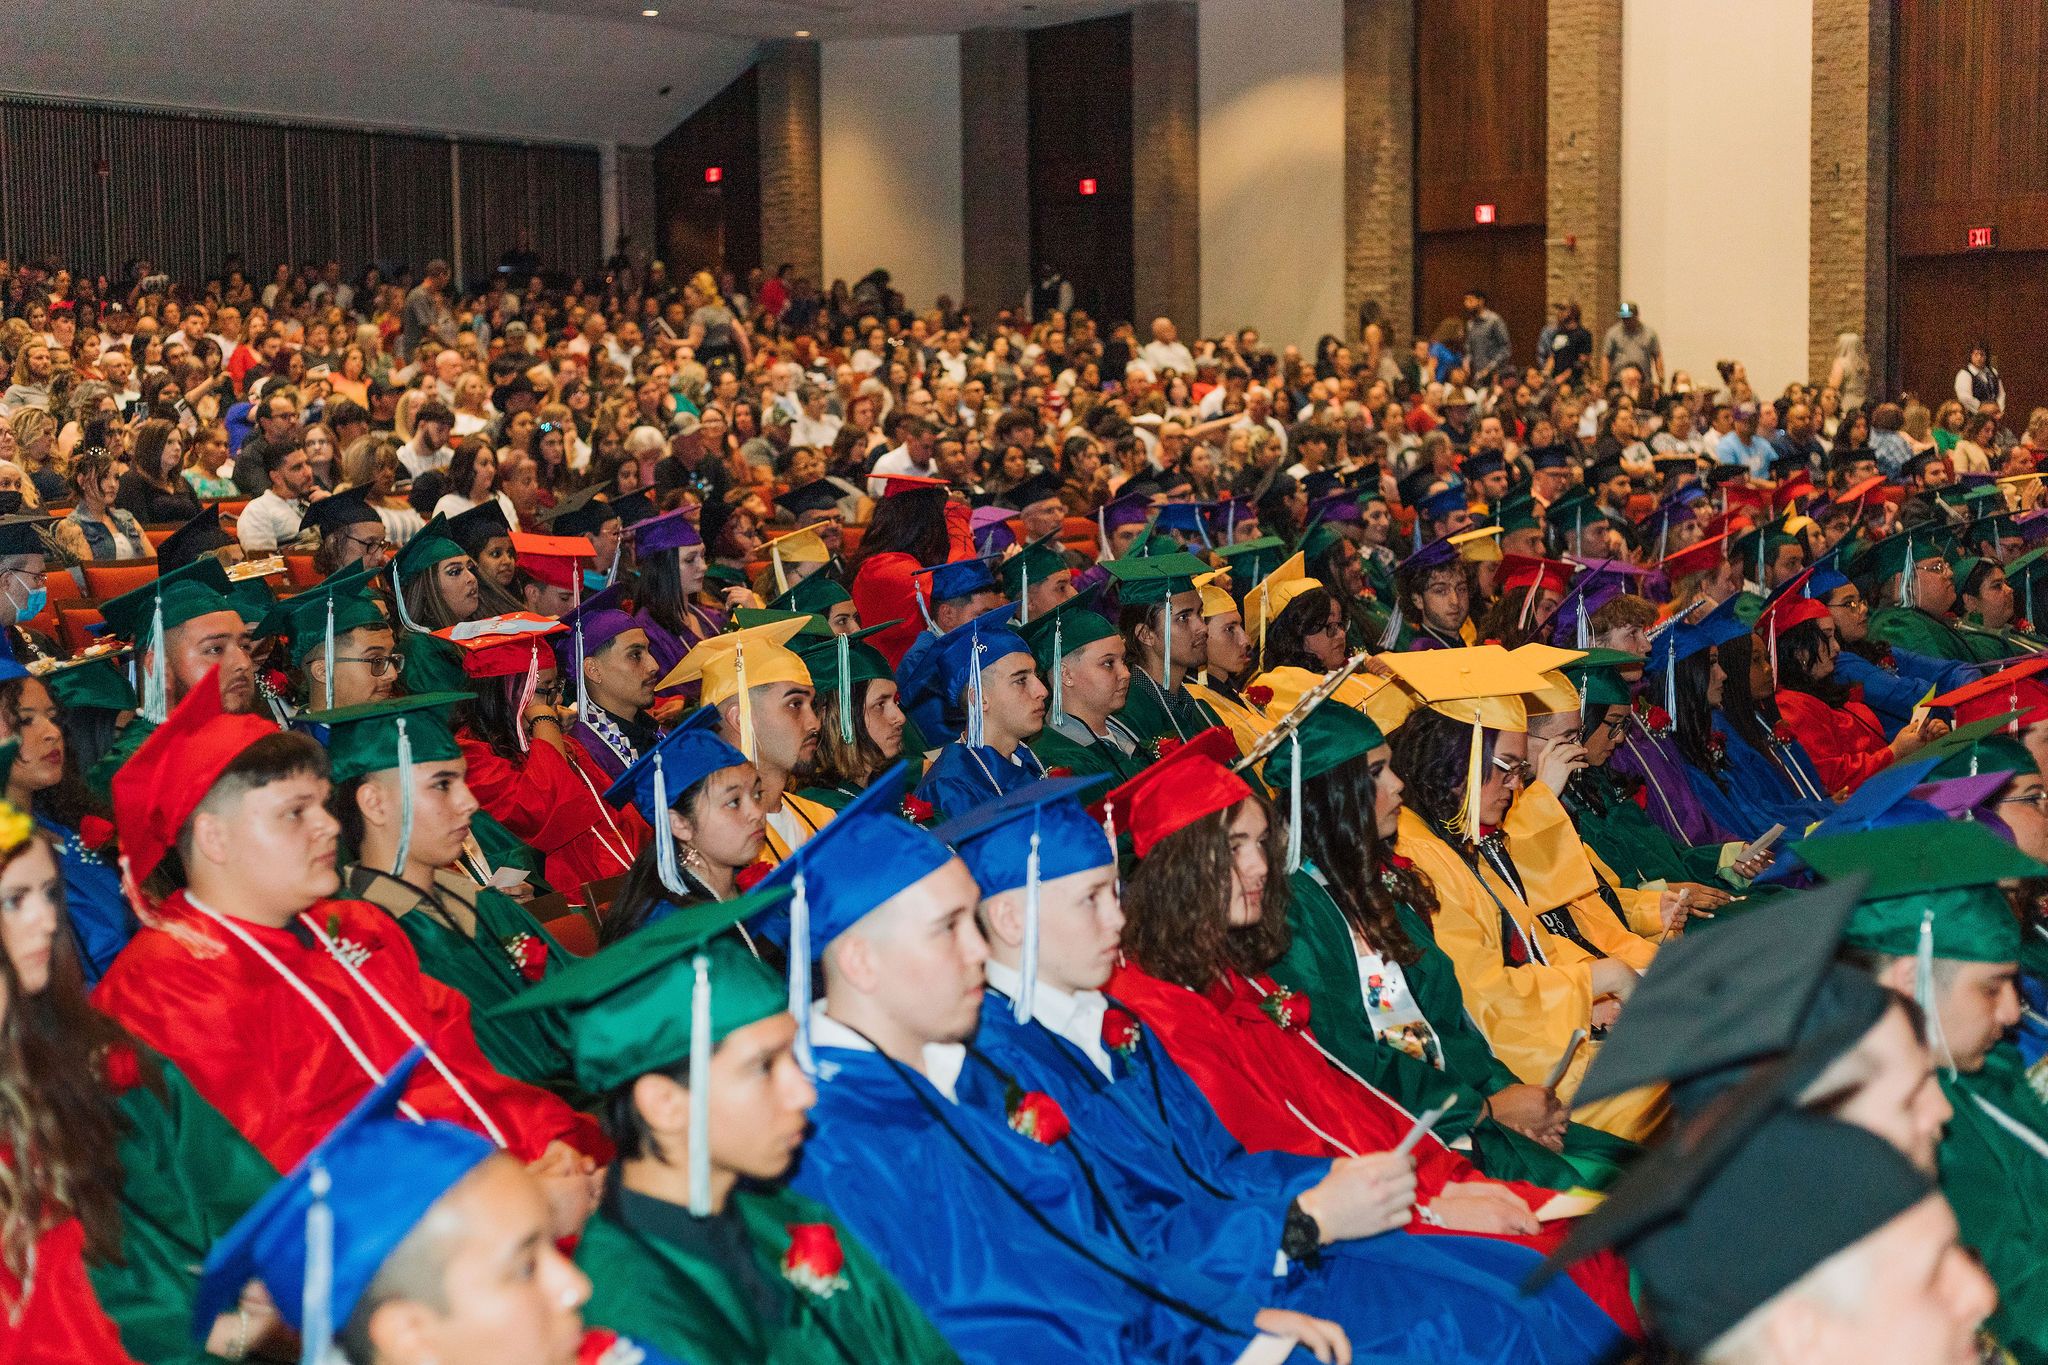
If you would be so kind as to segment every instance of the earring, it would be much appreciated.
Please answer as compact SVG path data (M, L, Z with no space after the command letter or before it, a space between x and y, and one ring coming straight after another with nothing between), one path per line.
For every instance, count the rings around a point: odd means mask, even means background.
M708 864L701 854L693 847L687 844L681 846L681 855L684 865L692 871L700 874L708 870Z

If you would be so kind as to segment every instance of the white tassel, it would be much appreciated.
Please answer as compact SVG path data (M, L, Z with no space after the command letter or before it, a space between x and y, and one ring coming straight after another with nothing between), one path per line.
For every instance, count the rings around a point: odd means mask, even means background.
M811 975L811 930L805 874L800 872L795 875L790 908L789 982L789 1008L798 1026L794 1054L801 1069L815 1079L817 1073L811 1041L812 980Z
M165 633L161 597L158 593L154 604L149 634L150 661L145 676L141 709L144 718L160 726L167 719L169 708Z
M664 758L658 747L653 754L653 815L658 881L679 903L692 899L692 894L682 880L673 828L671 822Z
M981 661L984 649L977 636L973 642L970 660L970 688L971 696L966 724L966 741L970 748L982 747L985 736L983 711L984 697L981 675Z
M333 1210L327 1201L331 1190L331 1177L324 1164L316 1157L311 1164L308 1183L312 1199L305 1217L306 1260L301 1302L301 1365L324 1365L335 1336L331 1303L333 1279L334 1243Z
M851 746L855 738L855 722L850 660L851 635L842 633L835 636L835 645L838 686L838 707L840 718L840 730L842 742Z
M1958 1070L1941 1024L1934 978L1933 955L1934 911L1929 909L1924 912L1919 932L1915 965L1915 998L1925 1016L1928 1046L1941 1066L1954 1076Z
M413 781L414 771L414 757L405 717L396 718L397 759L397 779L400 790L400 828L392 875L402 878L408 861L415 820Z
M516 700L515 715L517 741L522 752L531 751L531 741L524 718L538 690L539 650L537 640L530 655L529 665Z
M1291 734L1290 809L1287 849L1287 870L1290 875L1299 871L1302 865L1302 807L1303 791L1302 756L1300 730L1298 725Z
M415 620L411 617L405 602L404 585L400 577L396 558L391 565L394 604L401 626L414 633L425 633Z
M324 644L324 659L325 679L324 693L326 709L333 710L335 703L335 687L334 676L336 664L335 611L334 595L330 591L326 597Z
M691 1047L689 1069L690 1099L688 1157L689 1211L699 1219L712 1214L710 1191L711 1157L708 1131L710 1072L712 1048L711 1028L712 1006L709 957L700 952L693 961L695 974L691 1000Z
M1062 636L1064 620L1056 620L1053 640L1049 707L1051 719L1056 723L1064 717L1063 656L1063 641Z
M750 762L756 760L755 738L749 686L746 679L745 646L743 642L735 648L735 669L739 726L740 749Z
M1034 812L1034 827L1030 841L1026 867L1027 873L1024 936L1021 950L1019 995L1013 1006L1014 1019L1021 1024L1031 1022L1040 948L1040 833L1037 827L1037 816Z
M1020 564L1019 625L1028 624L1030 619L1029 606L1029 593L1030 587L1028 554L1023 556L1024 562Z

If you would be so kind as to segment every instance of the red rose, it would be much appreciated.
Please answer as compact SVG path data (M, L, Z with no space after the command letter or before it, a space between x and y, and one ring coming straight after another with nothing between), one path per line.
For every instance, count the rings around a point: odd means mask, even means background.
M534 934L523 932L505 938L503 944L515 968L524 979L530 982L539 982L545 974L548 953L546 944Z
M914 823L921 824L929 822L935 815L935 808L931 802L912 796L906 796L901 808L904 818Z
M1670 715L1660 707L1653 705L1647 711L1647 724L1652 731L1662 732L1668 730L1672 724Z
M735 875L736 889L742 894L752 891L773 869L773 864L765 859L748 865L738 870Z
M1126 1057L1133 1055L1139 1043L1141 1035L1140 1027L1136 1019L1126 1011L1112 1007L1107 1010L1103 1019L1100 1039L1107 1050Z
M136 1087L142 1082L139 1059L133 1048L125 1043L115 1043L106 1048L100 1059L104 1082L114 1093L123 1093Z
M1042 1145L1051 1146L1064 1139L1070 1131L1070 1124L1057 1102L1050 1095L1035 1091L1023 1092L1012 1086L1008 1097L1007 1114L1009 1124L1013 1130Z
M1161 736L1155 742L1154 747L1158 758L1162 761L1185 746L1185 741L1176 736Z
M1244 695L1246 700L1254 706L1262 708L1270 704L1274 698L1274 692L1271 687L1261 684L1256 684L1247 688Z
M1771 738L1776 744L1785 745L1792 743L1794 739L1793 733L1787 724L1781 720L1773 728L1771 732Z
M1311 1010L1309 997L1281 985L1265 996L1261 1002L1261 1008L1273 1022L1286 1031L1299 1031L1308 1025Z
M1061 765L1051 767L1046 770L1046 777L1061 778L1070 777L1074 775L1072 768L1068 766Z
M844 1271L844 1254L834 1228L830 1224L813 1223L787 1225L791 1241L783 1261L782 1272L789 1281L813 1296L827 1298L847 1287Z

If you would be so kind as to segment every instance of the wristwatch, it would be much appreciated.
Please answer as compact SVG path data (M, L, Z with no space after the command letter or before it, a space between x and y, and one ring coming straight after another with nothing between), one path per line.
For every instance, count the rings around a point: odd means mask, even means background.
M1280 1250L1287 1259L1312 1269L1319 1265L1321 1242L1320 1227L1316 1220L1302 1208L1297 1199L1288 1206L1283 1226Z

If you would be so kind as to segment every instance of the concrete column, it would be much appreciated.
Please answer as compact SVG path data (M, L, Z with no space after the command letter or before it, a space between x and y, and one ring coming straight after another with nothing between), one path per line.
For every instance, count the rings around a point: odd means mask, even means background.
M962 157L962 223L965 301L985 323L1002 307L1020 307L1031 284L1028 134L1027 34L1020 29L977 29L959 35Z
M607 140L599 146L600 157L599 178L601 260L609 258L621 229L621 203L618 144Z
M759 103L761 254L763 268L772 272L784 261L792 263L796 274L823 280L820 127L820 47L814 39L763 42L756 67Z
M1596 339L1612 323L1619 298L1623 0L1549 0L1547 31L1547 297L1552 304L1576 298Z
M1839 332L1860 332L1872 361L1874 389L1884 390L1889 352L1889 185L1891 122L1891 0L1813 0L1812 98L1809 236L1809 375L1823 381L1830 367Z
M1149 319L1163 315L1173 319L1184 337L1200 332L1200 235L1198 106L1199 20L1194 0L1147 0L1131 9L1133 63L1133 151L1134 322L1141 341L1148 338Z
M1389 345L1400 346L1408 334L1414 306L1414 90L1415 0L1344 0L1345 177L1345 295L1350 316L1354 319L1362 302L1377 303Z

